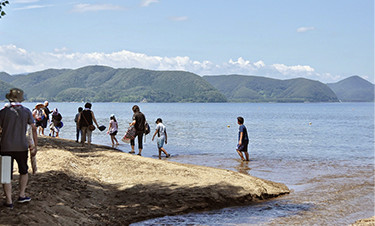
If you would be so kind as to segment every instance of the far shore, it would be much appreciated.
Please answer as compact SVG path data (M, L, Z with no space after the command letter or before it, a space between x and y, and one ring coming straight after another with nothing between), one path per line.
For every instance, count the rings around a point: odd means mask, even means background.
M17 225L126 225L148 219L169 215L173 215L250 204L290 193L289 189L283 184L265 180L228 170L172 162L165 160L152 159L124 153L103 145L92 145L91 150L73 141L59 138L40 137L38 141L39 149L37 156L38 172L30 177L27 193L33 200L28 204L15 204L13 211L1 207L0 216L0 224ZM18 173L15 171L13 198L17 197L17 185Z

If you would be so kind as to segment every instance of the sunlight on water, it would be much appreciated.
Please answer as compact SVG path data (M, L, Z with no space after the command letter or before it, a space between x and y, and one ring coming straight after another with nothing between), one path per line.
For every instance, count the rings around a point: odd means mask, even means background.
M272 225L289 224L309 225L313 224L324 225L348 225L359 219L373 216L374 206L374 103L327 103L305 104L247 104L226 103L216 104L172 103L168 104L144 103L138 104L154 131L156 117L162 117L168 133L168 144L164 147L174 156L167 161L202 165L232 170L269 180L283 183L293 190L291 194L273 200L242 207L234 207L214 211L176 216L168 216L139 223L139 225L165 224L180 225ZM118 139L124 134L132 118L131 103L94 103L92 108L99 123L108 126L110 114L115 114L119 122ZM64 126L61 132L61 138L75 139L75 124L73 120L78 108L83 103L50 103L50 109L58 107L63 117ZM236 121L237 116L244 116L250 139L250 163L241 162L235 151L238 129ZM93 136L93 143L111 146L109 135L96 130ZM149 135L144 146L144 156L156 158L157 150ZM119 149L125 152L130 150L129 144L120 143ZM36 103L24 103L31 109Z

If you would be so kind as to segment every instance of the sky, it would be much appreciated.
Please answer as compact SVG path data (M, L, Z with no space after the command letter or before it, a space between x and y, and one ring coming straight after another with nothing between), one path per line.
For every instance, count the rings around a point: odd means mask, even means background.
M202 76L207 75L223 75L236 74L261 76L279 79L289 79L301 77L327 83L336 82L356 74L374 83L374 0L200 0L108 0L104 1L88 0L9 0L10 4L3 8L7 14L0 19L0 71L12 74L28 73L53 68L58 69L65 68L74 69L90 65L103 65L115 68L141 68L155 70L180 70L192 72Z

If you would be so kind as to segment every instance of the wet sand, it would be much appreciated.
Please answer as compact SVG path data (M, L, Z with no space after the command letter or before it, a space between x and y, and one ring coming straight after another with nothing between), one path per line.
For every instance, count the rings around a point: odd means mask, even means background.
M147 219L169 215L174 215L191 212L216 209L231 206L246 205L266 199L289 193L289 189L283 184L273 182L228 170L172 162L142 157L125 153L100 145L93 145L91 149L69 140L52 138L39 138L39 151L37 156L38 172L30 177L27 193L33 200L27 204L15 204L13 211L2 207L0 213L0 224L13 225L95 225L99 224L118 225L125 225ZM18 184L17 186L18 172L13 180L13 199L17 198Z

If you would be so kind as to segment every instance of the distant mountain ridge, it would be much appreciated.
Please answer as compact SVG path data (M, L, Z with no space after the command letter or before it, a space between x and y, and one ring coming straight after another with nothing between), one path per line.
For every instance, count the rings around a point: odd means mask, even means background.
M204 76L203 78L223 93L227 97L229 101L236 102L337 102L338 99L333 91L324 84L320 82L302 78L283 80L274 79L256 76L234 75L219 75L217 76Z
M232 75L200 76L186 71L157 71L133 68L127 69L116 69L104 66L88 66L76 69L49 69L28 74L10 75L4 72L0 72L0 99L5 99L5 95L13 86L25 90L25 97L27 101L43 101L82 102L86 101L95 102L216 102L326 102L349 101L374 101L374 85L358 76L354 76L335 83L325 84L317 81L301 78L282 80L256 76Z
M225 96L198 75L192 73L180 71L155 71L140 69L116 69L104 66L87 66L75 70L69 69L50 69L23 75L11 76L12 80L4 74L0 77L8 79L13 86L23 89L28 96L28 101L38 101L47 100L52 101L79 102L83 101L100 102L138 102L142 101L149 102L227 102Z
M373 102L375 98L374 93L375 85L362 78L358 76L354 76L347 78L336 83L329 83L327 84L336 94L340 101L347 102Z

